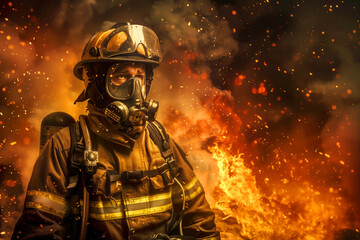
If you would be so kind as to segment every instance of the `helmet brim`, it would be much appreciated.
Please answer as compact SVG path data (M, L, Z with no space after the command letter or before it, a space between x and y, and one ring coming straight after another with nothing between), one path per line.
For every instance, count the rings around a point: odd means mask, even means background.
M154 68L158 67L159 66L159 62L155 60L148 59L141 56L131 55L119 55L121 56L116 56L111 58L105 59L89 59L80 61L75 65L73 69L73 73L75 77L83 81L82 76L82 69L84 64L89 63L93 63L112 62L114 63L119 62L133 62L140 63L149 64Z

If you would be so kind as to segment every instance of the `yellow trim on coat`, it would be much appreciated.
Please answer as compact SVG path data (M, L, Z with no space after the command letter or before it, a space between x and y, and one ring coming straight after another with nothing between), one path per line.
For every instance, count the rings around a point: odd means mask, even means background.
M149 196L138 197L130 198L125 200L125 206L120 207L122 201L118 199L113 199L112 201L116 201L117 204L112 203L111 204L111 200L101 201L90 201L90 210L89 217L98 220L107 220L120 219L125 217L124 212L127 218L149 215L157 213L165 212L172 209L174 207L171 200L172 196L172 192L168 192ZM199 181L195 176L189 183L184 186L185 189L191 193L185 196L185 200L189 201L197 197L203 190L201 186L195 186ZM149 204L151 207L151 203L157 201L161 201L167 200L171 201L171 202L163 202L162 205L154 207L146 208L142 208L138 206L141 209L131 210L127 210L127 209L136 208L135 204ZM114 208L118 208L118 212L108 212L115 209ZM122 213L122 207L126 208ZM105 209L109 207L109 210Z
M66 202L65 198L57 196L57 195L49 193L49 192L40 191L34 190L30 190L27 192L27 196L40 196L56 202L60 204L67 205L67 200Z
M29 190L27 193L27 198L25 203L25 207L28 208L34 208L42 211L62 218L65 216L66 212L68 209L68 204L65 198L60 197L50 193L41 191L33 190Z
M153 201L162 200L168 199L171 198L171 192L166 192L168 193L164 193L148 196L138 197L134 198L130 198L126 200L126 203L129 204L145 203Z

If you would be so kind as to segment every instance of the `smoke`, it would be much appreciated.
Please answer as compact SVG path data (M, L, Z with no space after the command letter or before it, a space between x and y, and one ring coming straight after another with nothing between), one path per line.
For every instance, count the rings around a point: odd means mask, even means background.
M360 93L360 85L358 80L360 63L358 49L359 43L355 41L357 30L351 26L352 19L350 17L342 17L342 22L340 23L334 19L327 19L329 24L324 27L324 34L331 35L332 48L338 57L334 61L340 63L330 70L334 73L332 77L326 81L322 79L316 79L309 84L309 89L312 89L315 94L319 94L323 96L323 101L327 106L329 110L329 119L324 125L321 134L322 141L322 146L325 152L331 153L333 157L331 160L344 166L341 171L343 175L341 179L342 185L344 189L343 193L351 202L356 212L360 211L360 206L357 204L360 199L360 190L352 183L360 181L358 157L360 142L358 135L360 117L359 113ZM345 11L343 8L338 11Z
M314 147L326 153L331 157L327 160L337 168L333 173L327 171L328 175L324 178L333 186L338 184L339 188L345 188L341 194L349 199L359 212L359 207L355 203L359 201L359 191L350 181L359 181L360 177L358 172L359 166L357 158L359 151L359 138L354 134L359 128L359 92L360 86L357 77L359 73L359 59L357 33L358 25L354 21L350 10L353 6L344 4L324 5L319 4L306 5L295 15L297 24L297 30L294 34L292 44L299 47L298 51L303 59L302 63L289 62L289 68L299 69L302 65L305 72L298 76L294 75L294 82L299 86L303 86L309 94L309 101L319 102L316 104L310 104L307 116L311 115L316 116L320 140ZM336 179L332 178L331 174L338 175ZM318 111L320 103L323 111ZM300 112L300 117L305 113ZM339 17L343 20L338 21ZM292 109L291 112L297 113Z

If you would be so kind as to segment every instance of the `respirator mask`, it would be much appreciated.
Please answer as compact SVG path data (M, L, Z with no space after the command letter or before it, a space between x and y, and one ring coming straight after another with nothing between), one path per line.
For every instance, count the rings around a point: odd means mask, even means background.
M110 99L110 103L105 107L104 112L107 119L113 124L119 127L119 129L125 132L129 132L136 126L140 126L145 124L146 120L151 121L155 120L156 114L158 110L159 104L157 101L152 100L146 101L146 80L140 75L131 76L130 74L124 74L123 71L122 64L114 64L109 69L106 76L105 84L106 92Z

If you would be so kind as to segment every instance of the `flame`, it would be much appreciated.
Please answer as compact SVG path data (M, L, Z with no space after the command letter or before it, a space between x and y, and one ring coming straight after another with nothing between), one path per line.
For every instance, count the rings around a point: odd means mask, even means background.
M211 200L211 205L217 215L217 225L224 239L290 239L332 239L336 230L349 227L346 214L349 207L344 198L331 187L326 191L317 188L309 179L302 182L295 181L293 171L287 179L286 174L280 173L282 175L281 184L268 184L273 181L271 176L265 178L264 183L257 182L257 177L254 171L255 167L245 162L245 153L234 153L239 147L234 145L244 144L244 139L238 137L237 133L241 131L241 121L231 106L231 98L223 92L214 90L212 96L203 97L202 104L209 112L209 117L214 121L208 122L196 120L186 117L186 114L175 111L166 118L165 122L170 131L175 133L176 138L189 145L194 146L191 141L196 135L198 142L207 137L216 136L213 140L207 142L208 148L218 169L217 180L217 186L213 188L207 184L205 186ZM201 166L196 166L202 179L207 179L201 175L212 174L207 171L201 173ZM221 108L229 114L224 116L220 111L212 111ZM187 123L188 127L183 127L183 122ZM262 118L257 115L258 120Z
M217 224L224 238L249 239L331 239L334 230L343 227L347 227L341 222L345 219L343 215L345 208L341 197L332 197L328 194L315 191L313 187L309 183L305 183L301 186L297 186L296 191L290 192L280 188L274 191L269 195L262 193L250 168L246 167L244 163L243 154L233 155L229 154L229 149L225 149L216 145L209 148L219 168L219 184L217 189L213 193L217 200L213 207L217 214ZM234 232L234 222L237 225Z
M318 163L323 166L322 171L326 171L331 166L335 156L329 153L318 152L305 154L299 153L297 148L292 149L281 146L274 152L278 153L264 165L254 161L260 158L261 154L258 147L263 141L262 137L256 138L250 145L244 137L244 131L252 130L254 132L270 128L263 117L255 113L251 116L252 108L246 109L248 119L242 120L235 108L235 100L229 91L222 91L218 89L206 87L196 95L199 100L197 108L202 111L202 118L194 118L192 109L185 109L179 110L174 108L166 109L164 123L168 130L184 147L189 156L209 152L211 160L203 162L191 159L204 184L210 204L216 215L216 223L223 239L334 239L338 231L342 229L357 229L358 219L353 214L350 204L336 185L317 182L316 177L309 175L308 170L319 168ZM304 145L306 136L299 135L297 130L294 130L294 138L300 146ZM255 92L263 95L267 93L263 82ZM319 169L314 173L320 173Z
M212 112L213 122L205 125L202 121L194 121L179 112L170 115L166 122L169 130L177 133L177 139L187 142L194 136L212 135L217 132L216 139L208 142L208 148L218 169L217 186L213 189L209 184L205 185L208 195L211 199L211 205L216 214L218 228L223 239L293 239L332 239L336 230L349 227L346 214L349 207L343 197L332 189L325 191L318 190L310 181L298 182L284 178L282 179L283 185L278 184L270 186L271 178L265 178L264 183L259 183L253 169L245 162L244 153L234 154L234 144L239 144L239 139L234 140L234 134L228 131L229 125L218 126L220 120L213 117L217 115ZM211 174L209 171L202 172L200 166L195 166L202 180L207 178L202 175ZM185 120L190 126L191 131L185 131L181 124ZM227 107L218 95L218 106L223 105ZM208 98L210 102L214 103L213 98ZM206 133L202 130L206 129Z

